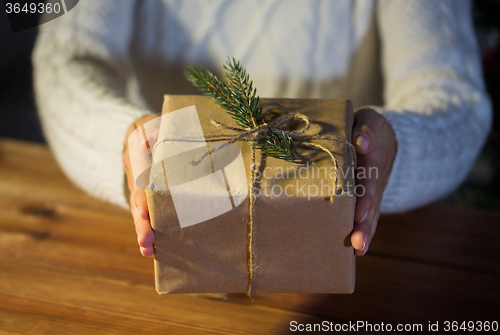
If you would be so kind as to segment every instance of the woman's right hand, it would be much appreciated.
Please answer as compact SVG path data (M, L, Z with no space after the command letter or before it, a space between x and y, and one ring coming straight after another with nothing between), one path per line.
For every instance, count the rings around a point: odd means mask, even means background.
M141 254L146 257L153 257L154 253L154 233L151 225L145 191L149 178L149 170L147 169L138 174L138 169L142 170L150 165L150 151L157 139L158 133L158 129L154 130L156 122L149 122L159 117L156 113L141 118L135 121L128 129L125 140L125 148L123 156L123 162L127 180L128 188L130 192L130 205ZM144 129L143 125L148 122L147 132L147 137L144 136Z

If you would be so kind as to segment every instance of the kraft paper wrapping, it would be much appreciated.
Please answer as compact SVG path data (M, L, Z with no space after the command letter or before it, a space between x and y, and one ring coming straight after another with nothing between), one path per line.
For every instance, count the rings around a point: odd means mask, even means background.
M262 155L256 149L255 166L261 173L255 183L257 195L254 205L252 248L254 256L253 263L252 293L352 293L355 285L355 255L349 239L353 228L356 197L343 194L335 196L332 204L329 190L325 185L333 186L333 163L330 157L318 150L308 164L300 165ZM163 165L153 163L151 183L162 179L167 189L146 190L151 221L155 236L155 280L158 293L246 293L249 285L248 253L247 244L249 236L249 197L238 200L234 194L234 205L241 201L239 205L223 214L200 223L181 227ZM323 134L350 140L353 120L352 103L348 100L310 99L260 99L264 106L279 105L284 112L298 112L310 117L311 127L305 134ZM165 95L162 115L195 105L204 135L229 134L231 130L219 129L209 121L213 118L226 125L236 126L231 117L210 98L202 96L178 95ZM339 168L337 190L340 194L349 184L353 192L354 178L353 152L345 144L325 140L315 141L334 151ZM251 175L253 163L249 143L243 140L236 143L242 154L247 181ZM158 162L165 156L167 147L159 145L155 150L153 161ZM214 196L227 199L227 189L221 190L213 189ZM158 139L168 137L162 120ZM191 209L195 214L200 211L194 194ZM200 155L194 148L195 156Z

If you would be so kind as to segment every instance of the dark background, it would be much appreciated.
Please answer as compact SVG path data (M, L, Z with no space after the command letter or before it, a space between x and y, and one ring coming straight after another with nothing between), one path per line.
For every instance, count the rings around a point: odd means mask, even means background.
M478 41L481 49L484 79L494 107L494 127L478 160L465 183L456 191L442 202L452 205L500 210L500 118L498 114L500 106L500 0L474 0L474 20ZM37 27L13 33L10 26L8 17L4 9L4 4L0 2L0 70L0 137L7 137L39 142L45 142L37 115L32 84L32 75L31 54L37 32Z

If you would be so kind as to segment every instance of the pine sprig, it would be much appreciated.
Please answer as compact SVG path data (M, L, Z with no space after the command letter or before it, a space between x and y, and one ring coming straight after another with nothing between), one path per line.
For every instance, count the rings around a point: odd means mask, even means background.
M186 79L199 89L202 94L209 96L216 101L217 104L227 111L238 125L246 129L256 128L263 123L258 119L263 107L258 106L259 98L251 80L243 67L234 59L228 59L224 67L228 81L227 83L220 80L206 68L200 65L190 65L184 72ZM261 150L263 154L272 157L289 161L294 161L298 155L292 138L284 132L278 133L268 129L266 132L260 133L258 140L251 140L254 147Z
M201 93L210 97L216 100L216 103L226 110L233 118L238 125L246 128L249 127L254 127L246 115L241 110L240 104L234 98L234 93L227 87L225 83L221 81L212 73L206 68L200 65L189 65L187 70L184 71L186 79L199 89Z
M227 63L224 67L228 81L228 86L235 94L235 99L240 105L244 112L252 118L250 120L255 128L258 124L258 119L263 107L258 107L259 98L256 93L256 89L253 88L253 84L245 70L240 64L240 62L233 59L227 59Z
M270 130L268 130L263 139L263 141L252 143L251 145L255 147L256 149L260 149L264 155L275 158L284 160L291 161L295 160L297 154L294 142L293 141L290 136L286 134L282 131L280 136L274 132Z

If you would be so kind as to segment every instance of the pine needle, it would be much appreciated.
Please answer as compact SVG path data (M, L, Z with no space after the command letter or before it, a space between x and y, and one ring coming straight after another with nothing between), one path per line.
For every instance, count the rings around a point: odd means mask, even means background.
M226 73L227 83L220 80L206 68L200 65L190 65L184 72L186 79L199 89L201 93L210 97L230 115L238 125L245 129L253 129L264 123L258 119L262 111L262 107L258 106L259 100L256 90L246 71L241 65L239 61L229 57L224 68ZM291 137L282 131L280 133L268 130L260 133L257 140L251 140L254 147L261 150L264 155L275 158L290 161L294 161L298 155L293 141Z

